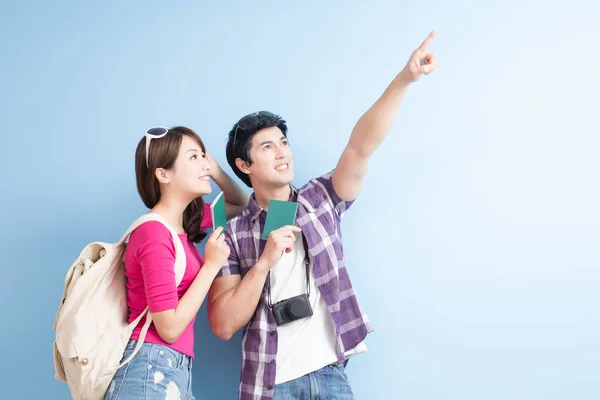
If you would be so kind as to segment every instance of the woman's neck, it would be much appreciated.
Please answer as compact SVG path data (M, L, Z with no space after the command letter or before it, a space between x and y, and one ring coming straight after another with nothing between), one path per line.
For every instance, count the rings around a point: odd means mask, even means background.
M183 225L183 214L190 202L177 198L171 197L166 193L163 194L160 200L150 211L158 214L162 217L179 233L185 233Z

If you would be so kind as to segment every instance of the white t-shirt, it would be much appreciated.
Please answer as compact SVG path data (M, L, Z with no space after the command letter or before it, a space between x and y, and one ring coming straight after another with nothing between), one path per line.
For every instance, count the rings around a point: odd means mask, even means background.
M326 366L337 362L335 329L333 320L322 297L314 277L312 259L310 265L310 294L309 299L313 312L312 316L287 323L277 327L278 337L278 347L276 359L276 384L284 383L320 369ZM271 282L271 296L273 304L285 299L306 293L306 273L304 259L305 253L301 233L296 233L296 238L293 249L290 253L284 253L281 259L271 270L270 276ZM368 350L363 342L356 347L346 352L346 357Z

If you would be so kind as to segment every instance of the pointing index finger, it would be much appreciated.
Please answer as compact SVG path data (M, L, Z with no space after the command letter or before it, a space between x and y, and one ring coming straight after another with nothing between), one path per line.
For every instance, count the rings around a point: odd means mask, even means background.
M418 49L422 51L425 51L430 43L436 35L437 31L435 28L422 43L419 47Z

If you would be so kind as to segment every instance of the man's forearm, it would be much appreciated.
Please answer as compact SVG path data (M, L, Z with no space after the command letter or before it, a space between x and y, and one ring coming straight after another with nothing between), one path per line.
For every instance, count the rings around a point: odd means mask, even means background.
M400 105L404 97L409 84L399 73L376 102L359 120L355 126L351 135L348 145L359 157L368 158L372 154L385 138L391 128L398 113Z
M264 286L269 269L258 261L243 278L238 285L222 294L214 301L209 313L210 322L214 332L218 337L224 340L228 340L240 329L246 325L253 315L261 298Z
M418 80L420 76L430 74L436 68L437 60L435 54L427 52L427 47L437 33L434 29L419 47L413 52L406 65L376 102L359 120L353 130L347 145L340 158L332 177L334 188L341 199L347 201L355 199L361 189L371 156L389 132L399 111L400 105L406 93L409 84Z
M428 52L428 45L436 35L435 28L411 55L406 65L391 83L383 94L371 108L360 118L353 131L347 148L354 154L349 158L357 158L356 161L364 163L381 143L391 128L395 119L409 84L416 81L423 75L427 75L433 72L437 65L437 57L432 53Z
M353 130L351 136L334 172L333 179L333 185L340 198L347 201L356 198L361 189L368 167L369 160L372 154L385 138L392 126L409 84L407 80L398 75L376 102L359 120Z

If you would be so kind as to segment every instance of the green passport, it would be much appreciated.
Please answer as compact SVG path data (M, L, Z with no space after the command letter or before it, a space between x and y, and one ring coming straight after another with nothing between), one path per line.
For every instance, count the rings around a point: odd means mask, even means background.
M272 231L287 225L295 225L296 215L298 206L297 202L274 200L270 201L262 237L266 239Z
M226 218L225 201L224 197L223 192L220 192L215 198L211 204L210 209L211 209L211 213L213 224L213 230L220 226L225 230L227 222Z

